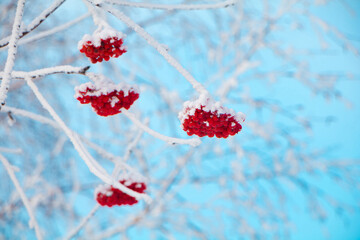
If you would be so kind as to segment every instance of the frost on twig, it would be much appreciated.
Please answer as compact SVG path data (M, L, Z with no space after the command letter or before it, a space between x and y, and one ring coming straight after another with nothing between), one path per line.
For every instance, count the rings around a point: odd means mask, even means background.
M82 67L75 67L68 65L63 65L65 66L60 66L45 68L28 72L18 71L14 71L11 73L11 77L15 79L20 79L31 78L33 79L48 76L46 75L59 74L78 74L85 75L90 66ZM0 79L1 79L5 76L5 72L0 72Z
M59 7L66 1L64 0L55 0L51 6L46 9L37 17L20 33L19 34L19 38L21 38L23 37L32 31L36 28ZM8 36L1 40L0 41L0 48L7 46L9 44L9 40L11 36Z
M132 2L120 0L96 0L92 2L97 5L104 3L106 3L116 5L132 7L139 8L155 9L166 10L170 11L173 10L205 10L212 9L225 8L233 5L240 1L238 0L228 0L216 3L206 4L157 4L153 3L137 2Z
M25 4L25 0L19 0L18 3L15 15L15 19L13 25L12 31L9 43L10 46L8 50L8 54L4 69L4 76L1 82L0 91L0 108L1 110L1 106L5 105L5 100L7 96L7 91L8 93L11 78L11 74L14 64L17 51L17 43L19 39L19 35L22 18Z

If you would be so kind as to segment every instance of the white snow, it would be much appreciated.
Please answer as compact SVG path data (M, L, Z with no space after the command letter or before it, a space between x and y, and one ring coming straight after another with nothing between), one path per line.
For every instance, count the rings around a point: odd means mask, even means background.
M105 95L114 91L122 91L124 92L124 96L127 96L129 91L132 91L139 94L139 90L137 86L131 86L125 83L114 84L114 83L106 79L99 79L95 81L97 82L88 82L75 87L75 94L74 96L76 99L83 96L79 93L82 92L86 92L87 87L88 88L94 90L85 94L87 96L96 96L98 97L102 95ZM116 104L115 103L119 101L118 97L113 97L111 101L112 106Z
M100 193L107 196L110 196L114 193L109 189L111 189L110 185L106 184L100 184L102 185L98 185L95 190L94 193L95 198L97 197L98 193Z
M121 181L125 180L125 181L124 185L127 186L131 185L133 183L144 183L146 184L148 182L146 178L137 172L133 171L124 171L120 173L119 177L119 181Z
M99 47L101 44L101 39L115 38L116 37L119 39L124 38L127 36L126 35L113 29L109 27L108 27L98 31L96 31L92 34L94 35L85 34L82 39L78 42L78 49L81 50L84 44L89 41L96 47ZM126 50L126 47L121 46L123 47L121 48ZM115 41L111 40L111 44L112 43Z

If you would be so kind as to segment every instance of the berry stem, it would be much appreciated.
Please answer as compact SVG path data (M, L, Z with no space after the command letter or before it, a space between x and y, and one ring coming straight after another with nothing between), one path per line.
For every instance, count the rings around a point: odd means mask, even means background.
M171 65L188 81L199 94L208 94L208 92L201 83L200 83L181 65L175 58L171 56L165 48L155 39L141 27L120 11L117 10L110 7L99 4L95 5L100 7L107 11L122 21L131 28L148 42L148 44L155 48L168 62Z
M194 147L199 145L201 143L200 139L196 138L188 139L182 139L170 137L163 135L151 129L142 123L136 118L134 114L131 113L126 110L122 110L123 115L124 115L128 118L136 125L140 128L154 137L164 141L170 144L186 144L190 145Z
M98 26L98 29L94 32L98 32L100 31L104 28L111 28L110 26L104 19L106 16L103 10L99 8L95 8L92 4L91 5L88 1L84 0L83 1L87 7L93 18L93 20L94 24Z

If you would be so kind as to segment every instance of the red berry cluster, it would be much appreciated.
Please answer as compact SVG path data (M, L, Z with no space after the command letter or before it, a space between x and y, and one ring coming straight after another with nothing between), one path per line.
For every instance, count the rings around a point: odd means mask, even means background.
M118 90L114 89L114 90L108 93L101 93L101 91L97 89L95 85L88 84L85 91L77 91L76 99L82 104L86 104L90 103L96 113L101 116L108 116L117 114L121 112L121 108L128 110L133 103L139 98L139 93L132 89L128 90L126 96L124 90Z
M235 117L228 113L224 113L218 114L218 111L210 112L212 111L207 111L203 110L204 106L202 105L200 109L196 109L194 115L190 115L182 122L183 129L190 137L194 134L200 137L208 136L209 137L226 138L230 135L232 136L236 134L241 131L242 127L240 123L235 119Z
M100 191L96 193L96 199L98 203L102 206L106 206L111 207L115 205L132 205L137 203L138 202L134 197L130 196L116 188L112 187L114 186L110 186L104 191ZM125 185L126 180L123 180L119 183L123 184L130 189L139 193L143 193L146 189L146 187L145 183L139 183L135 182L130 184L129 186Z
M123 39L115 36L116 37L110 37L105 39L101 39L100 46L94 46L93 42L89 41L87 41L83 44L81 49L80 50L81 53L83 53L88 57L89 57L92 63L101 62L104 60L107 61L112 57L116 58L120 56L127 51L126 50L122 45L123 43Z

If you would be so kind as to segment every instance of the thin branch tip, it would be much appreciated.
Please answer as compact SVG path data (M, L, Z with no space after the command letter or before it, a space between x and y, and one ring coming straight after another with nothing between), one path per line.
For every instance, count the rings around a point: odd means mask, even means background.
M84 74L85 76L86 72L90 69L90 66L87 66L85 67L81 70L79 72L80 74Z

